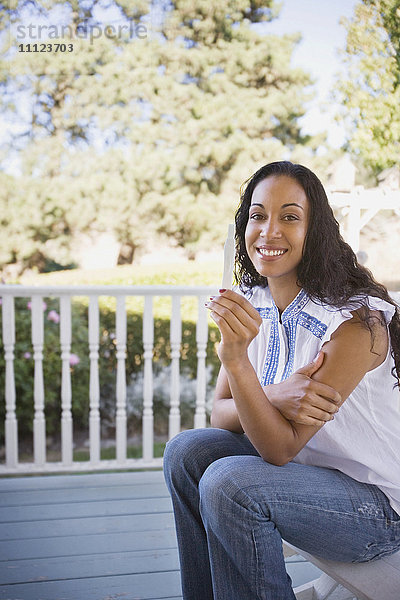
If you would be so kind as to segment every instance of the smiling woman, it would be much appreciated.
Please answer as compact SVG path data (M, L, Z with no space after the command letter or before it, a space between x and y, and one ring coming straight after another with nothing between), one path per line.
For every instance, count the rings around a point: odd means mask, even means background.
M206 304L222 335L218 353L221 363L211 418L212 428L182 432L167 444L163 468L173 502L181 566L183 598L194 600L295 600L283 560L282 538L311 554L332 560L358 563L396 552L400 547L400 475L397 464L400 453L400 414L397 409L400 368L400 314L388 292L359 264L352 249L343 241L321 182L308 168L287 162L276 162L264 166L247 181L236 216L236 290L222 290ZM367 515L364 506L372 507Z

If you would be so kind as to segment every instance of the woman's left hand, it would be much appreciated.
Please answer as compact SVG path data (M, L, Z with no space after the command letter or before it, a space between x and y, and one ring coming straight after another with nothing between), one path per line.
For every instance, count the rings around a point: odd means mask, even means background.
M258 312L247 299L237 293L230 290L226 290L218 296L212 297L206 305L211 311L211 316L218 326L221 333L221 342L218 348L218 355L221 361L226 367L247 357L247 349L250 343L257 335L262 321Z

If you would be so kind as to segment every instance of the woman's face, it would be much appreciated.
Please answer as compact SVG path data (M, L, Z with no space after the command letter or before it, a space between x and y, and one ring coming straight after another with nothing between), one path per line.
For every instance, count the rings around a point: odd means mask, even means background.
M303 189L295 179L282 175L268 177L257 184L253 192L249 210L249 217L245 233L246 250L257 272L268 279L268 283L296 284L297 278L297 268L301 260L309 221L309 202Z

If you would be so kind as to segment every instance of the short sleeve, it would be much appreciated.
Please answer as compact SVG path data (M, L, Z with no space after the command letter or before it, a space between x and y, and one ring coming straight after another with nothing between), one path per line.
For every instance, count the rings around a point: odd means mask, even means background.
M332 314L325 333L322 340L322 343L329 341L335 330L344 322L353 318L352 311L357 310L365 303L356 298L350 301L348 306L340 309L329 307L328 311ZM390 323L395 312L395 306L384 300L373 296L368 296L368 305L371 310L378 310L382 313L387 325Z

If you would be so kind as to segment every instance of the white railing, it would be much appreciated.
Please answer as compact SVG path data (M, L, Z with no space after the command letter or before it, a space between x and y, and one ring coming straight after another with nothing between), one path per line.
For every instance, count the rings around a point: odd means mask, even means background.
M5 463L0 465L0 474L94 470L103 469L160 467L163 459L154 457L153 370L154 327L153 302L155 297L168 296L173 300L170 321L171 367L169 422L168 435L169 439L180 431L180 350L182 338L181 315L181 298L187 296L196 297L198 306L196 329L197 360L195 412L193 424L195 428L206 426L206 350L208 339L207 312L203 305L210 295L216 293L216 287L167 286L63 286L31 287L15 285L1 285L4 357L5 361ZM34 377L33 462L20 463L18 453L18 430L14 368L15 329L14 300L17 296L31 298ZM73 427L70 361L71 353L71 299L79 296L88 297L88 347L90 367L89 398L89 461L73 461ZM142 445L142 459L127 459L127 391L125 371L127 344L126 297L144 296L143 326L144 372L143 382ZM60 308L61 393L61 462L46 461L45 392L43 370L44 321L43 313L43 298L58 297ZM100 345L99 296L116 297L116 357L117 361L116 378L116 460L101 460L99 352ZM400 294L396 292L390 295L400 304Z
M216 287L172 286L63 286L31 287L15 285L1 285L0 290L2 301L3 329L3 340L5 360L5 400L6 404L5 429L5 464L0 465L0 474L15 473L70 471L124 468L160 467L163 459L153 457L154 430L153 425L153 357L154 335L153 298L161 296L172 297L172 310L170 320L171 367L169 425L169 439L180 431L180 350L182 338L181 315L181 298L187 296L197 297L198 305L196 332L197 356L196 402L193 427L206 427L206 350L208 338L207 310L203 306L209 295L215 293ZM18 431L14 369L15 327L14 300L17 296L31 298L34 378L33 462L20 463L18 455ZM70 362L71 350L71 299L78 296L89 297L88 314L88 347L90 366L89 401L90 405L89 420L89 461L73 461L73 430ZM100 410L99 355L99 296L116 297L116 460L104 460L100 459ZM44 322L43 315L43 298L58 297L60 305L60 339L62 370L61 377L61 462L50 462L46 460L45 393L43 371ZM127 459L127 393L125 367L127 353L126 298L132 296L144 297L143 327L144 367L142 430L142 459Z

